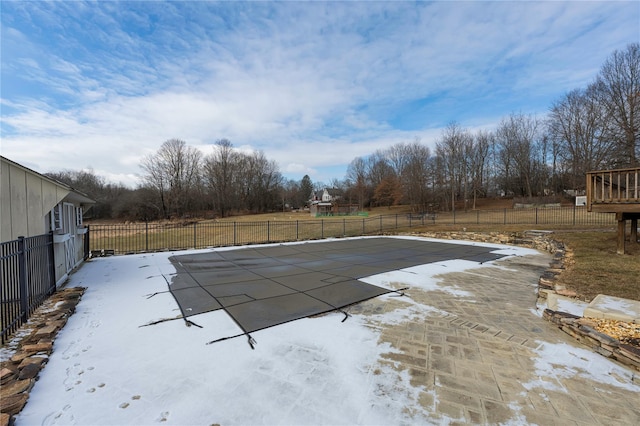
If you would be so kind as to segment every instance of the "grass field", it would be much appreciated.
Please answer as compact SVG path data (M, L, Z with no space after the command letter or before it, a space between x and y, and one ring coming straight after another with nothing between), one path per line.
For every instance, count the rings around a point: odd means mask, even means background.
M617 235L615 227L607 227L544 226L535 229L541 229L553 231L551 238L563 243L567 249L565 264L566 269L559 277L557 282L576 292L581 300L590 301L599 294L603 294L636 300L640 300L640 243L634 244L627 240L626 245L626 255L620 255L616 253L617 245ZM467 232L522 232L533 229L531 226L515 225L502 226L498 227L485 225L475 226L471 225L464 228ZM429 231L458 232L462 230L460 226L443 226L434 228L424 228Z
M382 228L385 234L427 231L520 232L532 229L554 230L553 238L564 243L568 250L566 265L568 269L559 277L559 283L576 292L580 299L588 301L601 294L640 300L640 245L627 242L627 255L616 255L616 239L615 222L612 215L599 215L569 208L561 211L540 209L527 211L508 209L479 210L464 212L438 214L435 224L427 219L424 225L419 221L411 221L409 228L407 221L408 208L403 206L378 208L368 211L368 217L344 216L313 218L307 213L280 212L267 214L239 216L216 220L165 222L142 224L110 224L108 233L92 232L91 247L115 248L120 254L134 247L141 252L150 247L166 249L176 248L239 245L252 243L314 239L335 236L350 236L379 233ZM589 214L589 224L585 225L584 214ZM98 223L92 223L95 230L99 229ZM118 246L129 248L118 250Z
M616 232L613 228L606 230L559 230L554 237L563 242L571 249L571 255L568 259L571 266L560 277L560 282L578 293L582 299L590 301L599 294L604 294L636 300L640 300L640 244L626 243L627 254L623 255L616 254L617 240Z

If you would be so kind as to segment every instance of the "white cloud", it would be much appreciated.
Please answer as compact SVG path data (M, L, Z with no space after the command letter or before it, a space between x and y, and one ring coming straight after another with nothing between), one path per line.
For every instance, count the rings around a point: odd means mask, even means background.
M315 169L310 168L300 163L286 163L283 168L283 172L298 175L308 175L318 173Z
M417 137L431 146L447 122L457 119L463 126L484 127L515 110L543 114L553 99L592 80L606 56L636 40L639 11L632 2L436 3L164 3L73 3L3 5L3 81L17 82L8 92L3 84L2 153L16 161L30 163L39 171L81 168L91 163L95 170L134 186L138 160L170 138L179 138L204 149L219 138L228 138L235 145L260 149L287 174L321 174L326 166L345 166L354 158ZM4 47L18 43L22 49Z

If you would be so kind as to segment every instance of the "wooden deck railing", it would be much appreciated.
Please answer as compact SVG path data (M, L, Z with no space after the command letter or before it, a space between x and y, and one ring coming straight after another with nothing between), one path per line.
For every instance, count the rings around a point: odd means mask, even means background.
M636 213L640 212L640 167L634 168L587 172L587 205L588 211L609 212L625 212Z

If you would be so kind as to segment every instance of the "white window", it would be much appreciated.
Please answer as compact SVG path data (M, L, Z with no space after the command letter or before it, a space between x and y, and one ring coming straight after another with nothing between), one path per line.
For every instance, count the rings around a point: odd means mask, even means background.
M76 207L76 226L78 227L82 227L83 221L83 209L80 205L80 207Z
M76 211L75 206L70 203L64 203L62 213L63 213L62 218L62 225L63 233L66 234L75 233Z
M62 229L62 204L58 204L51 210L50 215L50 223L51 231L57 231L61 229Z

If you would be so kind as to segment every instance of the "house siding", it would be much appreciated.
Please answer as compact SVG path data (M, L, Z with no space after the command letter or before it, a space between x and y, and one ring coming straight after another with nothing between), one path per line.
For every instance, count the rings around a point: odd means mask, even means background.
M11 223L12 223L11 216L11 199L5 195L10 194L10 188L9 175L10 165L4 161L0 161L0 194L5 194L0 205L0 241L2 242L12 240Z
M19 237L33 237L53 231L53 242L55 277L57 285L63 283L70 272L81 263L84 257L84 234L78 231L77 209L95 203L91 199L67 186L0 156L1 162L0 186L1 192L0 242L14 241ZM60 213L57 229L51 229L51 213L54 208Z
M16 239L20 236L29 237L43 234L48 231L45 217L54 206L70 192L55 184L47 181L36 175L26 170L7 162L2 161L1 173L0 177L3 196L2 201L0 224L0 241L8 241Z

